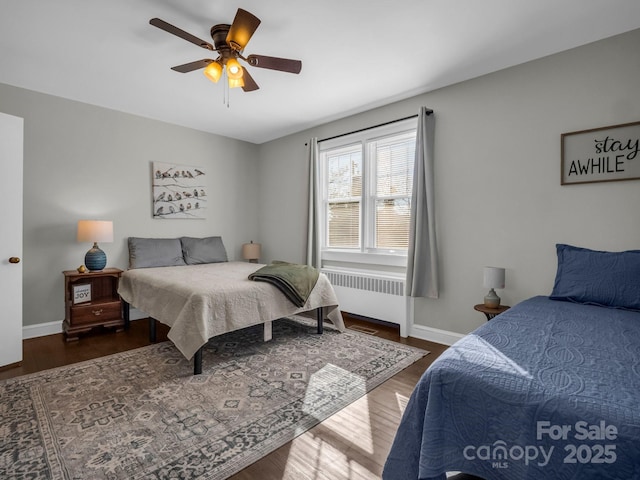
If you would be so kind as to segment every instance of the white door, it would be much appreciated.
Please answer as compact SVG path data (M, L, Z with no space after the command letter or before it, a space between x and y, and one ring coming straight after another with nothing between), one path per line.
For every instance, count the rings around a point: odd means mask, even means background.
M22 240L23 190L23 119L0 112L0 159L1 171L5 173L0 176L0 189L3 199L0 218L0 367L21 362L22 358Z

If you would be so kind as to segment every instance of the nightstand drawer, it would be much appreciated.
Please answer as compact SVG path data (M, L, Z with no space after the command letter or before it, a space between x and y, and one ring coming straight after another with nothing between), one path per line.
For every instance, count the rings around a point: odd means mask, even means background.
M110 320L117 320L122 318L121 305L120 300L109 302L102 302L98 304L90 304L81 306L77 305L71 308L71 323L75 325L109 321Z

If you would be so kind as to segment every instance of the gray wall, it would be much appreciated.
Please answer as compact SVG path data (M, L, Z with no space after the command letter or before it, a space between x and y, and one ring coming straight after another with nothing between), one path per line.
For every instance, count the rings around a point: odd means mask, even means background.
M126 236L222 235L232 258L240 258L240 245L253 238L263 244L263 261L278 260L305 261L307 206L307 171L305 142L312 136L322 138L417 113L420 104L436 110L436 203L442 279L441 299L416 301L416 324L464 334L484 322L484 317L471 309L486 294L482 285L482 266L491 265L507 267L507 288L499 292L507 305L552 290L556 264L554 244L560 242L611 250L640 248L640 180L560 187L560 133L640 120L640 98L638 94L640 29L635 31L373 110L258 146L0 84L0 111L25 118L24 199L24 325L61 321L64 314L61 271L78 267L90 245L75 243L76 220L84 218L113 219L116 242L103 245L111 266L127 268ZM154 220L151 216L150 163L155 160L207 167L211 191L219 206L209 208L207 220Z
M0 84L0 111L24 118L24 221L23 276L24 292L23 323L30 326L64 319L63 271L77 268L84 260L84 255L91 245L76 242L76 224L79 219L104 219L114 221L114 243L100 245L108 256L108 266L126 268L128 260L126 238L130 236L165 237L222 235L230 258L240 258L241 243L258 238L257 214L253 208L257 202L257 145L231 139ZM157 161L205 167L208 178L209 206L205 220L153 220L151 213L151 161Z
M506 289L499 291L505 305L515 303L535 295L548 295L552 289L556 268L555 243L569 243L590 248L616 250L640 248L640 180L560 186L560 137L562 133L640 120L640 29L629 33L474 79L267 143L260 146L260 228L266 260L284 258L301 262L305 257L304 233L306 228L307 170L304 143L311 137L327 137L417 113L421 104L434 109L436 117L435 159L437 227L440 254L441 298L417 300L415 324L465 334L484 322L484 316L471 308L482 301L485 291L482 285L482 267L488 265L506 267ZM267 187L279 183L289 186L287 190Z

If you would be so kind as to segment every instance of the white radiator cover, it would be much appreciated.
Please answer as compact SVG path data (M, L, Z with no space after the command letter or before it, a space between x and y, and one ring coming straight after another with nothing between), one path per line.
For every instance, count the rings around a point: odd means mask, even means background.
M405 279L382 273L361 272L324 268L320 270L326 275L333 286L339 302L339 307L343 311L376 319L400 325L401 336L406 336L407 302L405 295Z

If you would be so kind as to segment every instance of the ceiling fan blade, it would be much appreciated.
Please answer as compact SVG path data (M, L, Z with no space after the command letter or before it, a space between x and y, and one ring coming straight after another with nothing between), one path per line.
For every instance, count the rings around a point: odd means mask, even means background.
M170 68L173 70L182 73L186 73L203 68L215 60L209 59L200 60L184 64L172 67Z
M260 88L251 76L246 68L243 68L243 77L242 77L244 82L243 91L248 92L256 90Z
M190 42L203 48L213 51L215 50L214 46L207 42L187 32L164 21L158 18L153 18L148 22L154 26Z
M281 71L297 74L301 71L302 63L300 60L296 60L274 57L259 55L249 55L247 58L247 62L251 65L257 67Z
M262 21L249 12L240 8L239 8L227 35L226 42L232 49L242 51Z

